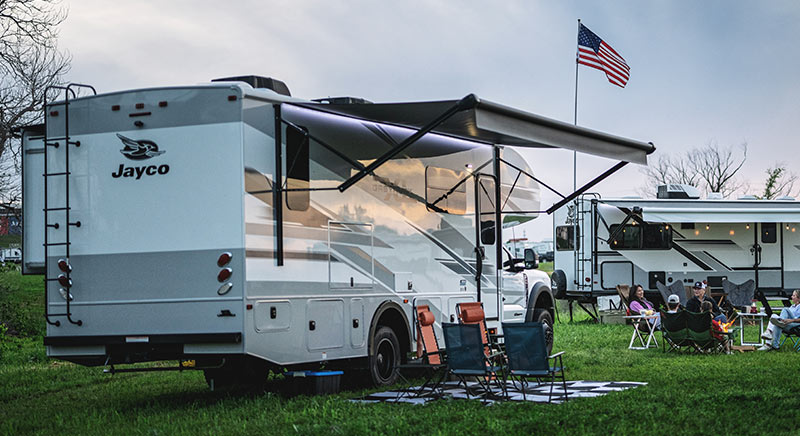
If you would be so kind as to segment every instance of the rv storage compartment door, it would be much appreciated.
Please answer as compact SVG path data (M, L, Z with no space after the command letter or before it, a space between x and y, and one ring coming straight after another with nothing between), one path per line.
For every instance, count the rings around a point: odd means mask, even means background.
M346 325L344 322L344 301L341 299L323 299L321 300L309 300L307 307L307 324L305 327L307 334L307 346L309 351L330 349L335 348L340 348L344 346L344 328ZM323 361L327 356L323 355Z

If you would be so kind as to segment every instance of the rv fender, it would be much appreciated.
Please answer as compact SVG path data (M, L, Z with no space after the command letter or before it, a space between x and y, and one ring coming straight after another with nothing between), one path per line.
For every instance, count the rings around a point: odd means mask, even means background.
M551 278L555 298L560 299L566 299L567 280L565 272L563 270L557 269L552 273Z
M411 338L409 322L401 306L393 301L385 301L378 308L373 316L369 331L368 348L368 366L373 383L378 386L390 385L395 383L399 375L399 364L404 362L407 354L410 350Z

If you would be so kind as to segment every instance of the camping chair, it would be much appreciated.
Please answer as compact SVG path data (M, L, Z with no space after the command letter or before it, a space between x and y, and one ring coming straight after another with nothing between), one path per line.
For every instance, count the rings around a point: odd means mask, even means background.
M793 345L793 349L796 351L800 351L800 327L795 327L790 329L783 329L782 333L783 337L781 340L780 346L783 347L783 346L787 340L791 341Z
M713 336L712 331L712 312L695 313L684 311L686 313L688 330L689 337L697 352L719 352L723 351L725 342L729 342L733 331L725 333L717 332L727 338L721 341Z
M725 279L722 283L724 293L728 295L727 299L733 306L741 309L745 307L749 307L754 296L755 288L755 281L751 279L743 283L738 285Z
M492 354L490 337L489 336L485 321L485 313L483 307L483 303L479 302L464 302L456 305L456 310L459 323L464 324L473 324L479 326L484 346L485 354L488 356Z
M527 323L502 323L506 347L506 355L508 362L507 373L516 389L515 378L519 379L523 400L526 400L527 378L536 378L538 382L543 377L550 377L550 389L548 402L552 402L553 390L556 379L556 374L561 373L561 382L564 392L565 402L568 398L562 359L563 351L548 356L543 324L535 322ZM550 366L551 359L554 364L557 358L558 366Z
M399 369L424 370L428 372L425 382L415 391L415 397L424 396L426 388L430 387L433 395L437 394L437 389L441 389L441 386L446 374L444 371L440 377L436 377L440 369L444 369L446 366L444 362L444 351L438 349L438 343L434 327L435 317L429 309L429 305L421 305L416 307L417 319L416 325L417 335L417 340L416 359L400 366ZM409 381L404 378L407 383Z
M616 289L619 296L620 297L620 301L624 306L626 313L626 315L630 315L630 312L628 299L630 291L630 285L616 285Z
M656 286L660 293L666 307L667 300L670 295L678 295L680 305L684 307L688 300L684 286L681 281L674 281L668 286L660 282L656 282Z
M692 345L688 330L686 310L680 310L674 313L661 312L661 324L663 352L674 351L678 351L683 347Z
M442 323L447 355L447 372L459 379L459 385L463 384L468 400L470 396L470 391L465 377L475 377L480 386L484 389L486 398L490 397L495 395L491 387L493 383L497 384L503 393L507 395L505 381L500 379L503 375L502 368L492 364L491 359L501 354L487 356L484 351L485 346L482 339L482 334L479 326L475 324Z

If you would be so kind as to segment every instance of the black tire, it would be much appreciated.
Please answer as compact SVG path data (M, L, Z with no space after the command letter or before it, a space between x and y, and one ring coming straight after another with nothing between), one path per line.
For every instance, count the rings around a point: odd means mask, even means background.
M396 334L390 327L384 326L378 326L375 332L372 343L373 345L369 357L369 372L375 386L386 386L393 385L397 380L399 376L399 366L401 362L401 355L402 351Z
M547 346L548 354L552 353L554 338L553 323L553 319L549 311L542 309L535 309L533 317L534 321L544 324L545 332L545 338Z

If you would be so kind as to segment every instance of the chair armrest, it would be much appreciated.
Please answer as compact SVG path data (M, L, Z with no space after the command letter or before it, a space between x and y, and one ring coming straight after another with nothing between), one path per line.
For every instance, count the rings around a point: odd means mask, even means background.
M566 351L562 351L555 354L549 356L548 358L552 359L560 356L564 354L565 352Z

